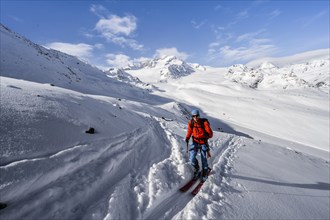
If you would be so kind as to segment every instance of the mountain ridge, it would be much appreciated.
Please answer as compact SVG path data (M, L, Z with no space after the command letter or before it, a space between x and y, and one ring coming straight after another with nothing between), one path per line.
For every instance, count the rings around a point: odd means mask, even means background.
M107 71L103 71L82 61L75 57L55 50L45 48L29 40L18 34L1 24L0 28L1 32L1 48L3 52L1 58L1 66L0 73L4 76L14 77L43 83L47 83L61 86L65 88L72 88L80 91L85 90L91 93L93 89L98 91L100 86L105 88L109 87L107 83L117 83L123 82L122 87L126 87L125 84L130 84L139 88L152 90L150 83L165 82L188 76L197 72L203 72L209 69L218 69L213 67L206 67L199 64L188 63L173 56L167 56L159 57L140 62L121 68L120 72L116 71L112 68ZM236 64L229 67L223 67L228 69L225 78L241 85L250 87L256 89L276 89L303 88L310 87L319 88L326 92L330 89L329 76L329 59L328 49L311 51L282 58L267 58L261 59L244 64ZM283 65L285 60L296 60L295 64ZM20 64L26 68L17 71L16 64ZM93 84L85 85L83 81L94 80ZM121 81L115 76L115 71L120 75ZM35 57L30 55L35 53ZM22 45L15 48L18 44ZM112 94L117 92L111 91Z
M0 30L1 38L1 56L0 75L3 76L56 86L88 94L101 95L110 95L114 97L121 98L140 97L142 102L146 94L146 90L110 77L103 71L91 65L80 60L76 57L54 50L45 48L12 31L1 24ZM126 90L126 93L121 92Z

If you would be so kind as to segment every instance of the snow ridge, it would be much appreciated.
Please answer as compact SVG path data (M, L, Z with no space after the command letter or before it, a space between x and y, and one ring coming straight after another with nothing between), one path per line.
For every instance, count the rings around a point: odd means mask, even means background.
M328 91L330 87L329 78L330 71L329 60L315 60L301 64L298 64L287 66L280 68L268 62L262 63L259 67L255 68L250 68L244 65L234 65L230 67L225 75L226 78L232 80L232 81L249 87L255 89L281 89L306 88L310 87L319 88L323 91Z
M87 94L102 95L109 95L120 98L140 97L144 96L145 91L131 84L124 83L110 78L102 71L82 61L77 58L58 51L48 49L33 43L22 36L13 32L1 24L0 35L1 33L1 40L0 44L1 50L0 72L1 76L15 78L40 83L45 83ZM123 90L128 91L123 94Z

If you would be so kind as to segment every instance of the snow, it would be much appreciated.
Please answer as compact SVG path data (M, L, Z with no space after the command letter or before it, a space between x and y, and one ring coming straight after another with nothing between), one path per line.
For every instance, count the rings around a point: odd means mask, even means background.
M273 211L273 218L280 219L314 219L318 216L329 216L327 204L329 200L329 191L328 176L319 176L320 171L326 173L330 171L327 163L323 163L312 157L307 157L298 152L275 146L254 144L252 148L244 146L237 155L240 159L235 165L238 169L227 176L232 179L234 193L240 193L239 196L228 195L228 199L235 209L241 209L241 213L235 214L228 213L224 218L241 218L244 216L252 216L259 219L267 218L269 212ZM236 207L243 198L250 202L244 207ZM265 175L264 169L273 170L273 173ZM301 169L309 175L300 175ZM280 167L290 167L290 169L277 169ZM311 203L313 197L319 198ZM289 158L285 162L280 158ZM260 161L257 166L253 161ZM253 170L254 175L247 175ZM259 188L259 183L262 183L263 188ZM272 163L267 162L272 160Z
M8 203L8 207L0 211L0 219L257 219L330 219L329 132L329 58L324 56L324 51L312 52L293 56L294 63L283 65L268 61L256 67L241 64L225 68L203 67L197 64L187 64L174 57L158 58L149 66L103 72L73 57L57 51L48 50L1 26L1 40L0 93L1 97L0 138L0 202ZM184 140L190 111L195 108L200 109L202 117L208 117L215 136L210 140L211 156L209 162L213 171L197 196L177 191L192 177L192 169L188 162ZM179 67L173 76L164 78L160 72L170 64L189 66L190 73ZM91 127L95 128L95 134L84 133ZM258 76L261 80L256 84Z

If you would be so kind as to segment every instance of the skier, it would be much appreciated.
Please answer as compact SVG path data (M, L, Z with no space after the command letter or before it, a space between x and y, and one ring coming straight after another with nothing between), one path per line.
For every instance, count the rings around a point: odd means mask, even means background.
M208 175L209 169L207 159L211 156L209 150L208 139L213 137L213 132L207 119L203 118L200 118L199 110L194 110L190 113L192 114L192 119L188 123L188 128L186 137L187 149L187 153L188 151L189 140L192 135L193 142L189 149L190 154L189 155L189 160L191 164L194 168L194 178L198 178L200 172L199 170L200 168L198 163L198 159L196 157L199 150L201 152L202 170L202 182L206 181Z

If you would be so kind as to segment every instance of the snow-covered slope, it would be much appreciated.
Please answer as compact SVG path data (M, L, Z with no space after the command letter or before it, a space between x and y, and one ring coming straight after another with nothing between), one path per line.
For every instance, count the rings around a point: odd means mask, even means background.
M257 90L226 79L227 68L217 68L208 71L206 78L204 72L197 73L175 81L170 84L163 85L160 91L154 94L169 96L181 103L186 103L204 110L205 114L215 119L219 119L224 123L213 123L216 129L223 130L237 134L241 131L259 140L260 133L312 147L329 151L329 94L317 88L311 87L295 89L263 90Z
M34 43L14 32L2 25L0 26L1 38L1 58L0 75L8 77L41 83L45 83L72 90L85 93L99 95L110 95L114 97L125 98L135 97L134 98L144 97L145 90L140 89L110 78L100 70L85 63L74 57L55 50L50 50Z
M19 219L23 217L29 219L43 218L48 219L66 219L87 216L88 212L85 208L99 208L97 203L108 200L114 191L125 182L124 187L127 194L125 201L132 196L138 197L134 192L134 187L146 187L144 178L148 178L149 170L154 163L165 160L170 154L170 146L167 136L155 114L153 117L136 112L140 108L148 112L152 111L150 106L109 97L87 95L69 90L31 82L2 77L1 82L1 137L0 141L1 149L1 200L9 203L8 212L2 217L12 219ZM84 132L90 127L95 128L96 134L88 134ZM138 182L131 188L128 184L133 180ZM136 201L132 204L143 206L144 200L140 204ZM158 114L162 114L162 110L158 110ZM123 202L117 203L123 206ZM47 209L46 206L54 208Z
M0 210L0 219L193 219L329 219L330 208L329 137L329 94L318 87L302 87L283 89L254 89L228 79L228 68L195 68L194 72L184 77L169 79L167 83L155 83L145 87L150 81L144 81L151 72L146 69L121 71L116 69L106 74L66 54L46 50L1 26L0 129L0 201L8 204L7 208ZM209 163L213 171L197 196L193 197L190 192L182 193L177 190L191 178L192 170L189 164L184 140L190 111L195 108L200 108L202 117L208 117L215 136L210 140L211 156ZM304 72L306 82L318 68L316 64L315 69ZM126 73L147 74L141 81ZM273 69L271 64L261 67L267 76ZM95 128L95 134L84 133L91 127ZM295 74L301 74L298 64ZM159 81L160 75L150 80Z

